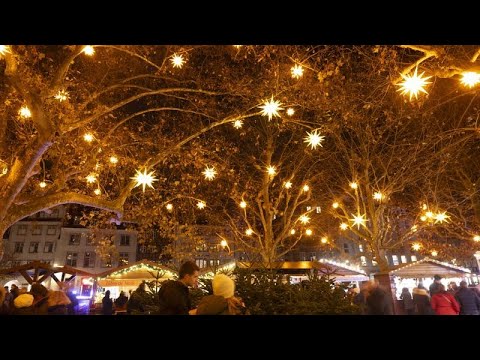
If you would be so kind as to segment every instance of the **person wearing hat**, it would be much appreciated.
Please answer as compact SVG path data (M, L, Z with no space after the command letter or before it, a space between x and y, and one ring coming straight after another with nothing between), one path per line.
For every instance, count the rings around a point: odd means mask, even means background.
M216 274L212 280L213 294L202 298L197 308L196 315L241 315L245 314L246 310L244 303L238 298L234 296L235 288L235 283L230 277L224 274Z

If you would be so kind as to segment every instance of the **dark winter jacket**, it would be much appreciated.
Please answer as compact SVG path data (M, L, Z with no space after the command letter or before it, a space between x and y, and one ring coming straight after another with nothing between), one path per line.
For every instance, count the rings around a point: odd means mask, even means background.
M162 284L161 288L158 294L159 298L159 315L188 315L191 308L191 302L188 287L179 281L168 280Z
M455 296L460 305L460 315L478 315L480 310L480 299L475 292L468 288L464 287L460 287Z
M409 291L405 291L404 293L403 290L400 297L403 301L404 309L407 310L413 309L414 307L412 296Z
M387 292L383 289L379 287L376 287L369 293L366 300L367 310L367 315L393 315L393 306L391 298Z
M434 313L431 307L430 303L430 299L428 295L428 293L426 289L414 288L412 292L413 292L413 302L415 310L416 315L433 315Z

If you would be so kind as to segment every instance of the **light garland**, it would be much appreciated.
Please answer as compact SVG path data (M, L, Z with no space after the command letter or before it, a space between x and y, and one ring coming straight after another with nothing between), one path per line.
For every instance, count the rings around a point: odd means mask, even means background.
M153 266L146 264L138 264L126 268L124 269L118 270L106 276L107 278L110 277L119 276L127 274L136 271L162 271L166 273L168 277L174 277L175 275L172 271L158 267Z
M354 267L354 266L349 265L346 263L341 263L336 261L325 259L323 259L323 258L319 260L319 262L328 264L345 268L346 269L350 270L366 275L366 272L359 267L358 265Z

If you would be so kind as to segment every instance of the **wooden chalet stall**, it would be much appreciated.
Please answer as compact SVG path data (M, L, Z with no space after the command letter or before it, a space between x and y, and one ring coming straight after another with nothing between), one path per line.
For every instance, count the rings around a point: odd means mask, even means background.
M97 284L102 287L104 291L110 290L111 298L115 299L119 296L120 291L124 291L127 296L129 296L129 290L134 291L143 281L148 282L153 282L158 285L163 281L176 278L177 272L167 267L145 259L137 262L112 269L98 275L97 276ZM103 291L97 294L96 302L100 302L103 297Z
M319 275L325 275L330 278L334 278L336 282L342 282L357 283L363 281L367 281L369 278L363 270L344 264L338 263L331 260L323 259L319 261L292 261L276 262L269 268L289 277L291 283L299 283L304 280L308 280L308 275L317 270ZM237 262L238 268L265 269L265 265L261 263Z
M34 283L41 283L48 288L55 290L59 288L74 287L75 281L77 277L92 278L94 275L85 271L68 266L56 267L44 262L36 261L27 264L15 266L11 268L0 270L0 274L13 275L19 275L30 285Z
M440 275L442 278L441 282L448 290L448 284L452 281L459 285L460 281L464 280L468 282L468 279L471 275L471 270L451 264L426 257L418 261L398 266L389 272L391 278L392 292L395 296L396 303L395 310L397 314L403 313L403 307L400 301L400 295L404 287L408 288L410 292L421 283L428 290L433 280L434 275Z

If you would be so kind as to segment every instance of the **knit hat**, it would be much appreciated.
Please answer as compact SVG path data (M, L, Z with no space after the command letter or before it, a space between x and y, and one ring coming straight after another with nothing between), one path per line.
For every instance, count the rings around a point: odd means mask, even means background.
M225 298L229 298L234 296L235 286L235 284L233 280L229 277L223 274L219 274L215 275L212 281L213 291L214 295L221 296Z

